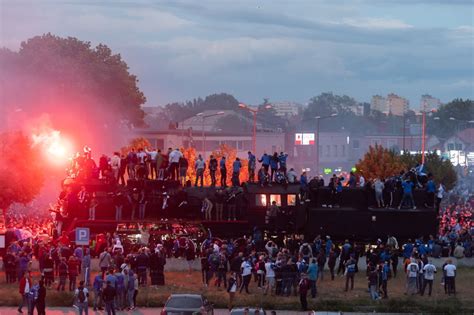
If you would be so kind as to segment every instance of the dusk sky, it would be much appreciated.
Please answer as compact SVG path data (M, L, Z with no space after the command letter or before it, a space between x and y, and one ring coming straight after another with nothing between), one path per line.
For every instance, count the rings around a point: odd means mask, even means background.
M61 36L73 36L93 44L104 43L116 53L120 53L140 80L140 86L148 99L147 106L163 105L172 101L180 101L219 92L232 93L238 100L252 104L259 103L264 97L274 101L289 100L304 103L311 97L327 91L353 96L360 101L369 101L372 95L394 92L409 99L412 107L417 108L421 94L430 94L446 102L456 97L474 98L474 2L470 0L430 0L286 1L265 0L251 1L52 1L38 1L0 0L0 45L17 51L21 42L31 37L49 32Z

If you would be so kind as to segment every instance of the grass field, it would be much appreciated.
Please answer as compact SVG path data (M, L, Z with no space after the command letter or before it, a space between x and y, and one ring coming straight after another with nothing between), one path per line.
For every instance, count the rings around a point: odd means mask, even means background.
M404 294L405 288L405 278L403 273L390 280L388 286L389 298L377 301L371 301L367 289L367 283L364 275L359 273L356 277L354 291L344 292L345 277L336 277L333 282L325 276L324 281L318 283L318 295L316 299L308 298L310 308L316 310L332 311L397 312L413 312L457 314L474 312L474 294L473 290L474 276L474 268L459 268L456 281L457 295L448 297L444 292L443 286L440 285L440 275L435 280L432 296L408 296ZM163 305L170 293L199 293L205 295L218 308L226 308L228 299L227 290L211 285L208 289L202 285L200 271L189 274L185 272L167 272L165 276L166 286L155 288L141 288L136 303L143 307L158 307ZM287 297L264 295L253 280L250 286L250 294L237 294L234 304L238 306L260 306L266 309L283 309L296 310L300 308L299 297L293 296ZM3 282L0 286L0 306L14 306L19 304L18 284L8 285ZM58 292L54 290L47 290L47 306L70 306L72 302L72 294L68 292Z

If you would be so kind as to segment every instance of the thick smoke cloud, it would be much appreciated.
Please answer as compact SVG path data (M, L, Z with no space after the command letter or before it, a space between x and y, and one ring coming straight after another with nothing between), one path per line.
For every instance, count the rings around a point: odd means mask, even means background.
M0 128L4 130L23 130L29 132L34 129L52 128L71 138L78 148L86 144L98 151L109 152L123 145L126 137L124 131L143 122L143 113L140 107L146 100L143 94L137 87L138 80L128 72L128 67L119 55L114 55L107 46L102 45L92 48L88 42L83 42L73 38L60 38L49 34L35 37L21 44L19 51L0 50L0 82L1 86L0 97L3 121Z

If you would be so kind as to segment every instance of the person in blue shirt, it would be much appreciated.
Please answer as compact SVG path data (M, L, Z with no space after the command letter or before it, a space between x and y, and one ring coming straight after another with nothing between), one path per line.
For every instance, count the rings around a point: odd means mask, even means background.
M280 170L285 176L286 178L287 166L287 160L288 154L284 153L285 152L280 152L279 156L278 157L279 162Z
M381 276L381 286L383 294L383 298L385 299L388 298L388 290L387 286L389 278L391 278L391 272L390 263L387 261L386 260L383 266L382 265Z
M403 196L399 206L398 209L401 209L401 207L406 205L407 202L411 208L416 209L415 202L413 196L413 190L414 184L408 179L402 182Z
M267 155L267 153L264 153L260 159L259 158L258 162L262 163L262 167L263 167L266 174L268 174L269 167L270 163L271 156Z
M253 155L251 151L248 151L248 177L249 175L248 181L250 182L254 182L255 178L256 160L256 158L254 154Z
M325 250L326 256L329 256L329 253L333 246L333 243L329 235L327 236L326 237L326 246Z
M317 293L317 289L316 284L318 276L318 266L315 258L312 258L310 263L307 269L308 278L310 282L311 296L313 298L315 298Z
M242 163L241 163L239 158L237 157L233 163L233 168L232 181L232 185L235 186L240 186L240 179L239 179L241 167L242 167Z
M102 299L102 290L104 281L101 273L98 273L94 279L93 285L94 295L94 299L93 303L94 311L101 310L103 309L102 304L103 304Z
M428 180L426 186L426 199L425 206L429 208L432 208L434 205L434 200L436 191L436 187L435 183L433 179L433 176L430 172L428 175Z
M413 244L411 240L412 239L408 239L408 241L403 247L403 256L405 259L410 258L413 252L414 245Z
M270 182L274 182L274 175L278 169L279 160L278 155L276 152L271 156L270 161L270 167L271 171L270 176Z
M349 282L350 284L350 289L353 290L354 286L354 279L356 271L356 261L353 254L351 254L350 258L345 264L346 273L345 271L346 278L345 289L346 293L349 289Z
M227 187L227 181L226 183L227 177L226 159L225 156L222 156L220 160L219 164L221 179L221 187Z

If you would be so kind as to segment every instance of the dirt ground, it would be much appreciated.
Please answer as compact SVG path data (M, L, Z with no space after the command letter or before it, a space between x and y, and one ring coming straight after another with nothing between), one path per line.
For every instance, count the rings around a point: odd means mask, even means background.
M318 293L316 299L308 298L310 308L315 310L336 311L365 311L392 312L436 312L456 314L474 311L474 294L472 290L472 283L474 283L474 268L459 268L456 282L457 296L449 296L444 293L444 288L440 283L442 277L438 274L434 283L432 296L408 296L404 294L406 279L404 273L400 273L389 281L388 288L389 298L377 301L371 301L367 289L367 282L363 271L356 275L354 290L344 293L345 277L338 276L331 282L328 271L324 272L324 280L317 283ZM137 300L137 305L149 307L161 307L171 293L199 293L205 295L216 307L226 308L228 300L228 295L225 289L216 287L213 280L208 288L202 285L201 272L195 271L190 274L186 272L165 272L166 285L159 287L140 288ZM250 287L250 294L242 293L237 293L234 305L241 306L258 306L268 309L281 309L296 310L300 309L299 297L295 296L285 297L279 296L265 295L252 279ZM18 305L20 298L18 291L18 284L7 285L4 280L0 284L0 306L11 306ZM71 292L58 292L52 288L47 290L47 306L70 306L73 300ZM4 279L4 273L0 273L0 279ZM38 278L40 274L34 273L34 278Z

